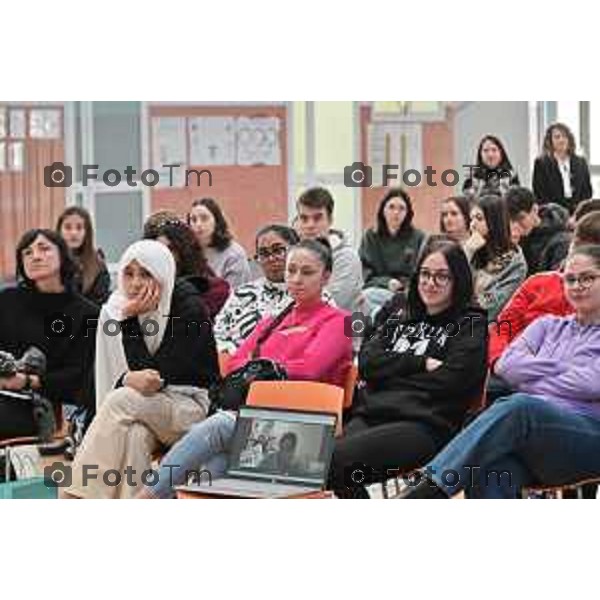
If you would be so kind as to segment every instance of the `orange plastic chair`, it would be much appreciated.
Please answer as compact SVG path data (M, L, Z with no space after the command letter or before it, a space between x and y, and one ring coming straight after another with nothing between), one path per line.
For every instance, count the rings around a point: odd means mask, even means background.
M299 381L256 381L251 384L246 402L248 406L301 410L308 412L323 412L334 413L338 416L336 431L336 435L342 435L342 410L344 403L344 390L340 387L319 382Z
M343 407L345 411L352 405L354 390L356 383L358 379L358 369L356 365L352 364L345 381L344 388L344 400Z

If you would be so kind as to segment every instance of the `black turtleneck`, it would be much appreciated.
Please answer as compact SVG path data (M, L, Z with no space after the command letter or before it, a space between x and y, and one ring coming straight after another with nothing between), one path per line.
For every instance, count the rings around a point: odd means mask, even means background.
M47 362L46 374L41 378L42 387L41 393L54 403L67 402L92 407L94 402L93 383L95 336L95 327L99 309L95 304L76 293L44 293L23 287L15 287L0 291L0 349L12 353L17 359L31 346L36 346L46 354ZM66 323L66 329L61 336L53 335L51 328L53 322L55 328L60 328L62 323Z

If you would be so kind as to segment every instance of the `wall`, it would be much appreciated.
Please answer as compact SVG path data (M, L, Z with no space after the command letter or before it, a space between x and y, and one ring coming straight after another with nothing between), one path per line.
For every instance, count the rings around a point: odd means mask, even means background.
M464 164L474 164L478 145L481 138L487 134L497 135L504 144L513 166L517 171L522 184L530 186L531 167L529 155L529 105L528 101L512 102L490 102L463 102L457 103L454 125L454 152L457 168ZM460 170L461 176L464 171Z

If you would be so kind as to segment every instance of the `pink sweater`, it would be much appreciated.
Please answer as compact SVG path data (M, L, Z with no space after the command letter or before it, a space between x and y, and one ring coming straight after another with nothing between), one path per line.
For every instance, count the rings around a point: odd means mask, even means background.
M261 346L260 357L272 359L285 367L291 380L308 380L334 384L343 387L352 359L352 338L346 336L344 330L344 320L350 313L320 302L309 307L294 308L284 319ZM243 342L228 364L228 371L232 371L244 365L250 358L257 339L274 317L263 318L249 337Z

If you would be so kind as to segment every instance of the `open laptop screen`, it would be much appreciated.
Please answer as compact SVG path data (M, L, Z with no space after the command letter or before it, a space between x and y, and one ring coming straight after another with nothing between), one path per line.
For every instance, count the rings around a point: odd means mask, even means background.
M240 409L229 457L228 476L232 476L284 483L301 483L307 485L322 486L327 475L333 450L336 416L331 414L290 411L245 406Z

